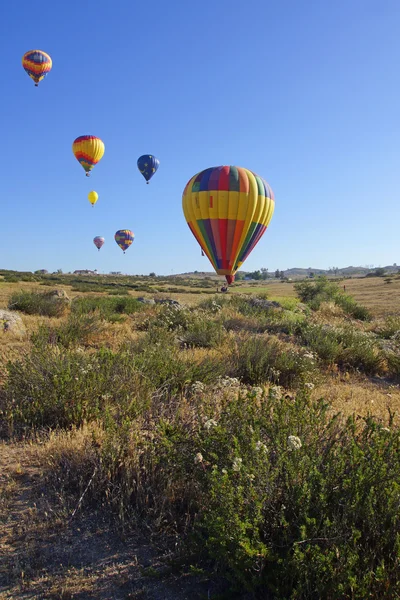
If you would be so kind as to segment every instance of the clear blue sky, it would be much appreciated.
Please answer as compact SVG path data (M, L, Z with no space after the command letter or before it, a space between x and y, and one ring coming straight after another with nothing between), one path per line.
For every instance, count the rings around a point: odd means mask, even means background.
M182 216L181 191L190 177L206 167L229 164L250 168L266 179L276 194L276 210L268 230L248 259L242 269L337 266L400 263L400 2L396 0L214 0L134 2L130 0L72 0L43 4L22 0L2 3L0 10L2 33L0 41L3 68L1 110L2 137L0 195L0 268L24 270L96 268L101 272L118 271L141 274L212 270ZM88 179L71 152L72 140L83 134L97 135L105 142L105 154ZM54 69L36 89L20 62L25 51L38 48L51 54ZM154 153L162 164L148 186L135 165L143 153ZM113 240L116 229L131 228L136 239L125 256ZM91 188L99 193L98 204L92 209L86 197ZM103 235L107 241L99 253L92 242L94 235Z

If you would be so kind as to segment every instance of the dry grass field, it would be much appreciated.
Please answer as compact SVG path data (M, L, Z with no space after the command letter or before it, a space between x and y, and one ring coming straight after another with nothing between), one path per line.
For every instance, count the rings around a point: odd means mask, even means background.
M84 375L103 350L123 356L122 344L133 345L132 361L138 360L138 394L150 394L149 398L163 397L161 426L182 420L185 431L194 427L199 414L215 422L222 418L225 394L211 382L208 364L226 362L230 377L244 378L246 393L263 388L266 394L287 393L288 402L306 386L309 399L316 406L324 399L330 415L340 413L339 422L343 424L349 416L359 425L372 416L383 428L398 428L400 411L400 390L395 363L384 354L377 358L378 346L365 350L370 335L377 339L392 317L400 318L400 276L388 283L382 278L349 279L340 282L338 287L371 312L371 320L358 321L333 302L323 302L318 311L298 311L294 283L272 282L235 284L227 294L215 293L217 285L203 289L190 284L176 292L169 291L165 281L157 285L157 292L130 290L120 298L174 299L189 310L172 311L160 305L144 304L136 312L100 313L84 312L86 299L115 298L104 291L73 291L69 285L58 282L53 287L66 291L73 304L61 316L51 317L19 312L27 332L22 338L0 328L0 403L4 387L11 384L12 394L31 394L48 401L37 387L62 354L70 363L68 374L58 373L53 386L64 376L59 394L70 388L88 412L65 415L49 406L38 421L33 411L25 402L17 411L13 404L3 403L3 440L0 444L0 598L119 599L157 599L216 598L225 591L223 578L211 579L200 568L184 569L169 560L171 547L146 534L141 527L128 527L125 520L115 519L115 513L123 514L126 499L120 490L119 509L107 510L120 483L113 483L101 501L92 488L98 480L100 467L94 467L97 449L108 453L116 442L105 429L101 413L90 413L84 387L74 380L75 359L84 361L79 369ZM88 394L101 394L101 399L123 391L130 363L119 370L114 389L104 391L98 381L109 367L107 361L88 382ZM50 289L36 282L9 283L0 279L0 309L7 308L11 295L19 291L44 293ZM256 350L242 364L244 348L250 348L255 338L273 350L271 366L262 366L268 376L255 375L256 362L262 360ZM253 295L279 301L284 308L273 311L267 319L247 304ZM131 443L143 444L156 413L151 409L144 422L130 430ZM186 394L190 381L201 381L204 373L204 401L195 406ZM288 364L281 357L311 350L313 359L304 373L297 364ZM184 383L173 392L164 392L172 380L160 375L175 362ZM118 458L121 479L127 463L136 470L136 459L127 452ZM154 352L164 351L163 343L170 353L149 367L139 359L142 354L155 362ZM345 347L340 331L350 331L358 357L351 356L353 346ZM324 331L335 332L328 346L314 337ZM148 391L143 381L157 376L160 382ZM340 359L329 358L334 344L341 349ZM28 365L11 373L9 361ZM122 428L126 426L111 406L107 408ZM89 327L87 337L79 333L79 325ZM22 379L32 374L32 392L28 392L30 383ZM72 318L80 298L82 311ZM155 466L146 465L153 478ZM153 348L148 344L153 334L155 340ZM46 383L50 397L53 384ZM173 527L167 525L167 538ZM58 339L54 346L47 340ZM71 485L74 476L79 483ZM318 357L318 370L313 362Z

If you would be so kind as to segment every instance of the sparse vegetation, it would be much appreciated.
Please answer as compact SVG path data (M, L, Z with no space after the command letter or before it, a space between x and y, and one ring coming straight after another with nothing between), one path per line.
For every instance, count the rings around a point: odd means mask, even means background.
M123 280L118 286L108 286L98 295L73 297L69 309L53 320L41 306L46 293L25 289L2 300L7 305L17 301L30 335L14 349L5 333L0 333L10 351L5 363L1 352L0 421L4 438L40 440L35 454L40 464L42 487L50 498L58 498L68 515L78 506L81 512L101 509L121 521L128 536L131 524L164 545L190 572L203 572L229 580L229 588L261 598L338 598L395 597L400 594L398 491L400 487L400 436L393 402L400 402L400 325L398 313L374 320L335 284L318 278L297 286L299 297L282 297L283 284L276 283L280 293L239 293L240 285L224 296L206 288L190 306L158 303L166 297L155 293L156 303L139 303L128 285L140 286L151 279ZM383 398L381 412L373 418L374 403L350 416L336 413L324 398L333 386L337 399L345 388L341 407L345 412L352 384L362 397ZM391 289L380 280L381 289ZM190 287L180 281L179 289Z

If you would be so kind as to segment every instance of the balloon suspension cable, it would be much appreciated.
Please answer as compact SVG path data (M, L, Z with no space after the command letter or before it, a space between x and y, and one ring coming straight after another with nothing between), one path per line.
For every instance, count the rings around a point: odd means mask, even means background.
M149 184L149 181L147 181L146 184Z
M35 87L38 87L38 83L35 83Z
M90 173L88 172L86 172L86 176L89 177L90 175Z

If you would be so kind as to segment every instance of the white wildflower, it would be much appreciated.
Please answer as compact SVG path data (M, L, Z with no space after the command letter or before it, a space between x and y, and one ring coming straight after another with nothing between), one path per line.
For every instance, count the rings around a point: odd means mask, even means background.
M227 474L227 469L223 468L221 472L224 474Z
M271 398L275 400L279 400L282 396L282 391L280 386L272 386L269 390L269 394Z
M213 427L216 427L218 423L213 419L208 419L204 424L205 429L209 430Z
M238 472L241 470L242 464L242 458L235 458L232 465L233 471Z
M299 437L290 435L289 437L288 435L288 449L291 450L297 450L301 448L302 447L302 443Z
M382 427L381 430L382 431L389 433L390 433L390 429L386 427Z
M205 388L205 384L199 381L195 381L191 386L191 389L192 393L199 393L204 392Z
M258 451L262 451L266 453L268 453L268 447L263 442L259 441L256 444L256 450Z
M233 378L226 376L225 377L221 376L220 376L217 381L217 386L222 388L229 387L236 387L240 386L240 382L238 378Z
M250 481L253 481L255 479L255 475L253 474L248 474L248 477Z
M203 462L203 457L201 453L199 451L194 458L194 463L197 464L199 464Z
M261 396L262 396L264 390L260 387L253 387L250 391L250 395L257 398Z
M311 391L315 388L315 385L314 384L310 382L311 383L306 383L305 382L304 387L307 389Z

